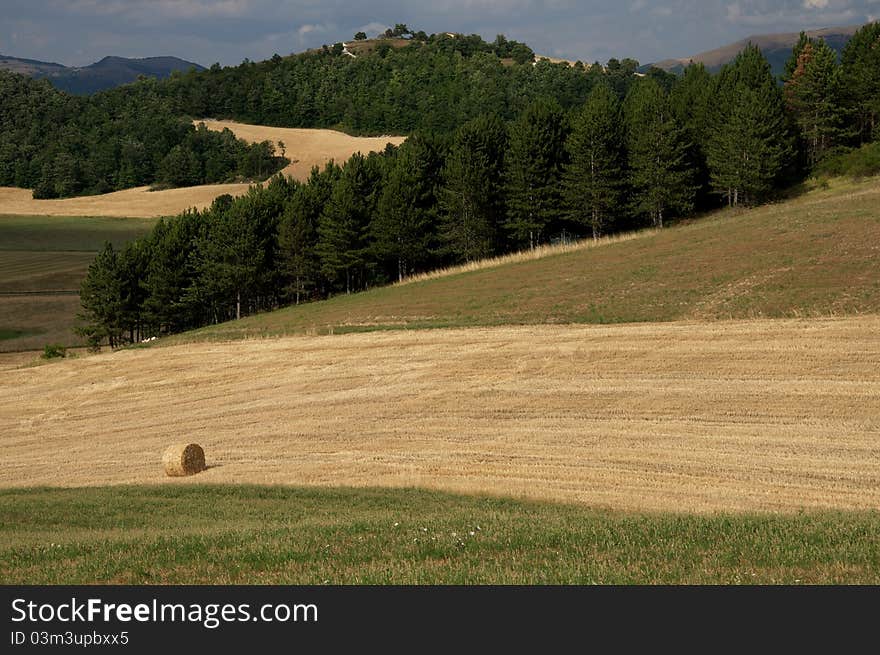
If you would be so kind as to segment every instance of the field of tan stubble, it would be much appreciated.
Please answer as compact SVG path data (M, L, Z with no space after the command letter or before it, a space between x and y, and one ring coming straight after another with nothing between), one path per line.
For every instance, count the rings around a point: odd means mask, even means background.
M155 217L174 215L191 208L208 208L215 198L223 194L242 195L250 188L251 184L218 184L154 191L145 186L101 195L59 199L33 200L31 190L5 187L0 187L0 214L55 216ZM313 166L321 167L332 159L341 164L356 152L382 151L388 143L401 144L406 137L354 137L335 130L279 128L243 124L230 121L207 120L195 122L205 122L209 129L220 130L227 126L239 138L252 143L269 140L276 146L278 141L284 141L286 154L293 162L281 172L300 181L307 179Z
M720 511L795 511L802 508L880 509L880 317L595 326L512 327L298 337L133 350L2 373L0 387L1 486L235 483L376 486L411 486L565 501L626 510L703 512ZM203 444L211 469L185 481L164 478L160 463L163 447L183 440Z

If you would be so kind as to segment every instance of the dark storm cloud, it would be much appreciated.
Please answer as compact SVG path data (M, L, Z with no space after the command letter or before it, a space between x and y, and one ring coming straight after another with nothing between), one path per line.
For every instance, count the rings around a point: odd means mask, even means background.
M373 34L398 21L429 32L451 31L481 34L490 39L500 32L531 44L539 53L588 61L630 56L646 62L673 56L684 56L731 42L752 33L787 31L865 22L880 17L880 0L739 0L734 2L687 0L635 0L575 2L567 0L438 0L420 4L391 0L354 3L331 0L0 0L0 53L77 65L87 64L107 54L134 56L172 54L207 65L215 61L232 65L246 58L256 60L348 39L359 29Z

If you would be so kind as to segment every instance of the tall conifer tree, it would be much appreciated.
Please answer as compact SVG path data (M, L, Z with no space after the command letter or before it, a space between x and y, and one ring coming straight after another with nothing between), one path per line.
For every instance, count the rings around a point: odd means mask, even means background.
M436 200L441 162L437 146L431 138L417 134L412 136L401 146L385 182L370 229L373 240L373 252L382 260L393 260L397 279L402 280L423 265L428 258L435 238L436 214Z
M382 176L362 154L358 153L351 157L344 167L340 178L336 183L319 221L316 251L320 259L322 273L338 288L344 289L347 293L361 288L365 282L364 267L369 244L368 239L369 220L375 205L375 194Z
M289 295L297 305L310 295L317 286L320 269L320 264L316 250L320 217L330 197L334 185L341 173L341 169L330 161L321 172L316 165L312 170L308 182L299 186L286 206L280 220L279 231L279 247L283 270Z
M692 210L695 192L693 169L688 159L689 144L682 127L671 108L668 97L656 81L650 78L642 78L634 84L627 96L625 106L630 176L630 181L633 188L634 208L637 213L647 215L654 226L663 227L665 219L672 213L685 213Z
M80 301L82 310L76 318L85 323L77 328L77 332L86 338L92 348L98 348L105 338L113 348L121 344L124 331L122 316L124 307L123 298L123 278L119 269L118 255L111 243L106 242L90 266L80 288Z
M842 87L844 92L844 101L855 117L858 136L861 144L877 139L880 134L878 130L878 117L880 117L880 20L861 27L844 48L841 58Z
M756 46L750 45L738 55L733 63L724 67L715 80L713 109L711 113L706 153L712 189L732 206L758 202L773 188L789 165L793 150L781 94L768 62Z
M439 196L440 218L440 235L446 254L458 261L471 261L491 255L500 248L500 228L504 219L504 189L503 184L504 158L508 141L507 128L496 115L484 115L467 123L456 132L441 173L442 185Z
M572 131L566 144L570 161L565 169L563 194L566 213L577 223L590 227L594 240L613 224L614 218L620 214L620 204L625 174L625 164L623 144L623 124L619 102L615 93L605 83L599 83L592 91L584 107L573 120Z
M564 147L567 134L566 120L563 111L555 101L539 100L529 106L511 126L509 147L506 156L506 173L508 229L519 244L527 244L532 249L544 240L547 231L561 214L560 192L562 171L566 160Z
M784 91L785 101L800 131L804 146L807 168L815 166L837 142L844 137L843 111L840 100L840 69L837 63L837 54L821 39L810 39L802 33L801 40L787 63Z

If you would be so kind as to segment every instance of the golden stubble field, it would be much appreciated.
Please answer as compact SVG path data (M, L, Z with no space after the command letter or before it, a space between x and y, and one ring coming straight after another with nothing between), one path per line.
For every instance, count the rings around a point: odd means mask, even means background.
M250 184L219 184L155 191L150 191L150 187L141 187L95 196L45 200L33 200L31 190L0 186L0 214L35 216L89 216L149 218L174 215L191 208L204 209L222 194L241 195L249 190ZM338 131L319 129L291 129L249 125L227 121L203 120L210 129L221 130L227 126L238 137L250 142L272 141L276 146L278 141L284 141L287 156L293 162L282 172L302 182L307 179L313 166L322 166L332 159L342 164L355 152L365 153L383 150L388 143L401 144L406 137L353 137Z
M795 511L802 508L880 509L880 316L854 318L607 326L552 326L392 332L195 344L125 351L4 372L0 378L0 486L241 483L310 485L411 486L564 501L625 510L702 512L725 511ZM210 469L191 479L165 479L160 458L166 445L193 440L205 447Z
M300 181L307 181L313 166L322 167L332 159L341 164L348 160L355 152L366 153L383 151L388 143L400 146L407 138L402 136L354 137L338 131L325 129L284 128L246 124L225 120L199 119L195 123L203 122L209 129L219 131L228 128L239 138L251 143L256 143L268 140L276 146L276 154L280 155L281 151L277 146L279 141L284 142L286 155L292 161L282 172Z

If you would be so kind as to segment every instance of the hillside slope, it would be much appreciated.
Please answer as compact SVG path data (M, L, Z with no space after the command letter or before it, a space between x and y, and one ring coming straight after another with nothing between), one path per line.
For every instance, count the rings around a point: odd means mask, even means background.
M561 254L500 264L285 309L211 327L174 337L171 342L277 334L318 333L396 328L555 323L610 323L880 313L880 178L862 182L833 182L831 188L814 190L792 200L747 211L725 211L659 232L646 232L595 247L590 243Z

